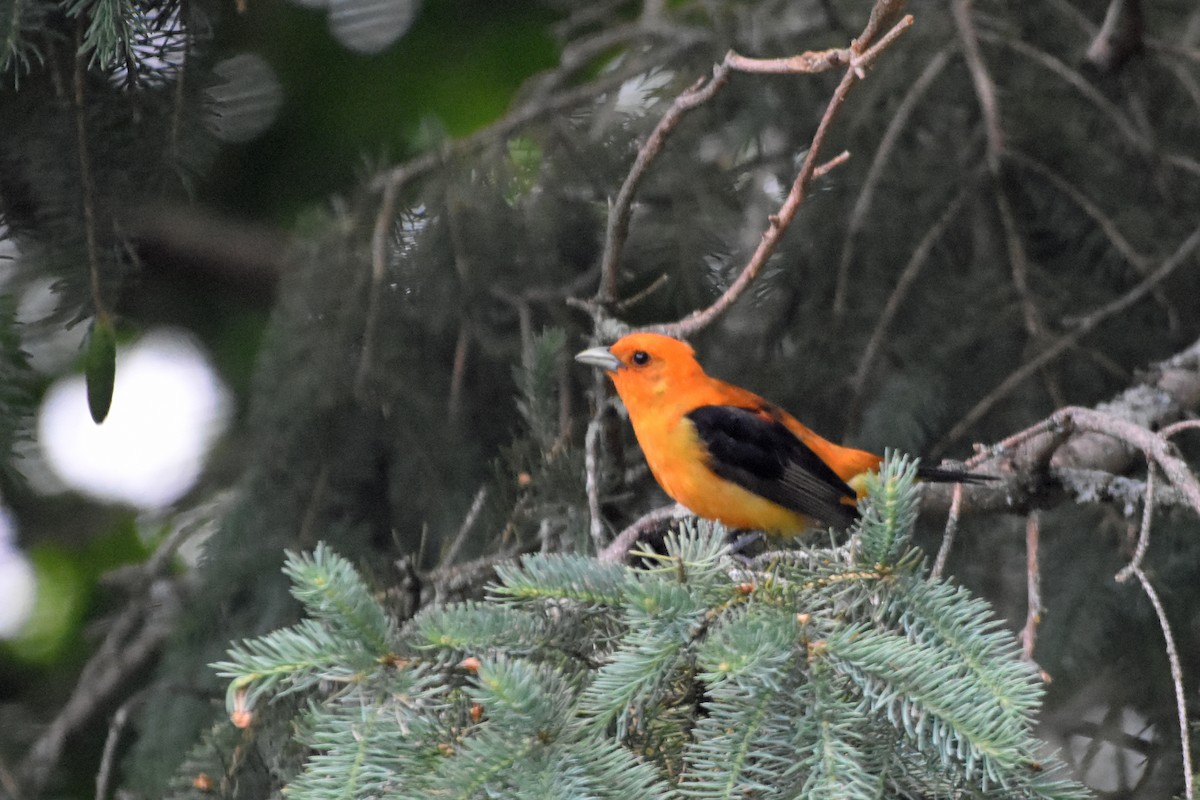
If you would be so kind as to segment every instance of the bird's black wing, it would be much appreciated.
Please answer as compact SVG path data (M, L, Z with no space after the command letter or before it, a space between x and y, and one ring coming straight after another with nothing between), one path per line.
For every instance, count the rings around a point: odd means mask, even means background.
M718 475L765 499L831 526L846 527L858 517L854 503L857 495L831 468L774 416L771 408L749 408L720 405L706 405L687 413L707 451L709 468Z

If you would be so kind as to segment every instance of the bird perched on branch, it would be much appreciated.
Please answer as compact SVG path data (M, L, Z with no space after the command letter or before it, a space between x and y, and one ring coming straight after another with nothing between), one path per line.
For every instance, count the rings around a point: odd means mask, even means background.
M865 475L878 468L883 458L870 452L837 445L819 436L783 410L751 392L706 375L689 344L665 335L638 333L625 336L611 346L586 349L575 356L576 361L607 370L628 412L637 438L654 477L667 494L697 515L719 521L730 527L760 530L773 535L797 535L816 523L845 528L857 518L856 502L865 492ZM917 476L927 481L977 483L992 478L962 471L920 467Z

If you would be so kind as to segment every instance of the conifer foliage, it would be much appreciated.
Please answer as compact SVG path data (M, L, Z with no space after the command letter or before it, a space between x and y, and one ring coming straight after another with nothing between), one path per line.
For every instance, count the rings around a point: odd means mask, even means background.
M730 556L721 529L701 522L669 536L664 553L645 553L643 568L603 563L580 555L532 555L501 569L486 601L427 608L401 629L390 620L350 565L323 543L310 555L291 554L285 569L308 616L299 624L235 646L216 669L228 679L230 708L262 709L275 697L300 693L306 700L298 730L309 755L287 791L296 800L342 797L715 798L774 797L855 798L946 796L1077 798L1084 789L1063 779L1029 730L1041 696L1040 684L984 602L948 582L926 578L922 554L908 544L917 500L912 461L890 456L875 483L861 523L847 542L770 554L749 562Z

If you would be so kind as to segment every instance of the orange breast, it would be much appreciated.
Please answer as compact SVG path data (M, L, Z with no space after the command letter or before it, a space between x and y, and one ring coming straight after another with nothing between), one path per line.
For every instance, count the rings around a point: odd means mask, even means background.
M797 535L810 526L808 518L776 504L714 474L705 464L704 449L691 422L681 415L657 414L633 417L634 429L652 474L667 494L698 516L719 521L729 527L755 529L778 535Z

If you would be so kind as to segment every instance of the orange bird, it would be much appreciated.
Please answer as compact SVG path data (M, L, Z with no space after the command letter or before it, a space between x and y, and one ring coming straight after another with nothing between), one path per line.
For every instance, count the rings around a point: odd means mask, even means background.
M626 408L650 470L665 492L698 516L719 521L730 527L760 530L775 535L798 535L814 522L844 528L857 519L856 501L865 493L865 476L878 467L883 458L869 452L837 445L819 436L786 412L754 393L706 375L687 342L659 334L637 333L624 336L609 348L597 347L576 354L575 361L607 370ZM991 478L971 473L921 467L917 476L935 482L979 482Z

